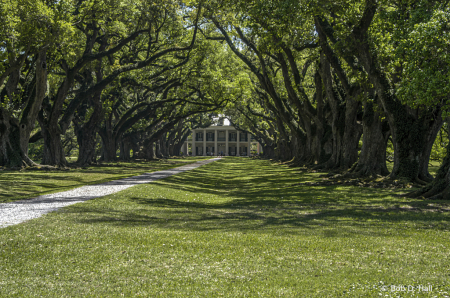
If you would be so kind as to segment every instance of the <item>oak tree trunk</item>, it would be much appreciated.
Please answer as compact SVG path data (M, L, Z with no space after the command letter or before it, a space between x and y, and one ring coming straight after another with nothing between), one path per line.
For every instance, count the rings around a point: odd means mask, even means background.
M131 147L129 141L126 139L121 142L120 141L120 146L119 159L123 161L127 161L131 160L130 154L131 150Z
M161 149L160 140L159 140L155 142L155 154L158 159L161 159L165 157L162 154Z
M341 169L345 170L353 166L358 160L358 147L361 136L363 129L361 125L357 123L357 116L360 111L361 105L359 101L355 100L356 94L351 95L353 96L348 95L346 100L345 121L345 125L343 137L343 143L340 145L343 147L342 152L342 157L340 165Z
M67 161L66 161L64 149L62 144L60 132L58 127L50 127L46 125L40 120L42 134L44 141L43 155L42 164L46 165L50 165L62 167L67 167ZM38 118L42 119L41 117Z
M292 159L292 153L289 142L284 139L278 139L277 145L275 149L275 154L277 159L284 161L287 161Z
M102 136L103 160L109 162L118 160L117 159L117 149L115 140L105 139Z
M88 124L77 131L77 141L79 146L79 150L78 157L76 164L82 166L91 164L96 162L96 147L97 143L96 139L97 133L95 129L89 129Z
M425 187L415 192L408 194L409 197L422 197L427 199L438 200L450 200L450 141L447 145L446 155L441 166L438 171L436 177L433 182L432 182Z
M167 137L167 133L163 133L160 137L159 142L159 149L161 156L161 158L167 158L169 156L169 152L168 151L166 139Z
M102 120L103 116L102 103L99 96L94 99L93 103L94 105L94 109L87 123L80 124L74 119L75 130L79 147L78 159L76 163L81 166L94 163L96 162L96 152L97 138L98 128Z
M0 166L16 167L37 165L28 156L28 148L30 135L35 126L35 123L47 90L47 74L46 49L42 49L38 54L38 58L35 67L35 76L33 94L27 99L26 104L20 116L20 120L12 116L11 113L2 107L0 107ZM13 95L17 87L20 75L20 68L11 73L2 93L6 93L10 99Z
M152 160L156 159L154 147L154 143L152 142L150 143L144 143L143 154L144 159L151 160Z
M438 132L443 123L441 115L441 108L437 106L431 107L422 107L414 110L403 104L401 102L392 91L395 89L391 84L379 63L377 55L371 50L368 38L367 30L357 30L353 32L355 40L359 41L355 47L355 52L368 75L369 79L374 86L388 121L391 131L395 154L394 161L394 167L391 173L392 178L402 177L415 182L423 182L423 180L429 180L430 176L428 172L428 164L431 147ZM375 15L376 9L376 5L366 8L365 16L369 21Z
M274 159L276 157L275 152L275 145L273 144L263 144L265 143L261 144L263 153L263 157L270 159Z
M332 150L330 158L324 163L318 166L327 169L337 169L343 172L353 166L358 159L358 146L362 131L362 127L357 122L357 117L361 107L359 101L356 100L358 93L348 94L342 95L338 93L332 79L330 64L323 54L321 57L321 68L320 73L329 105L331 110L331 132Z
M419 111L411 112L408 107L396 101L385 100L385 110L390 126L395 154L394 159L394 167L391 173L391 178L403 177L415 182L431 181L431 176L428 171L428 164L432 146L439 130L443 123L440 109L434 111L426 109Z
M386 164L386 148L387 138L389 135L389 129L386 122L381 122L381 113L374 111L374 105L372 101L366 101L364 104L363 127L363 142L359 159L356 165L352 168L351 172L356 176L370 176L375 177L379 175L385 176L389 174Z
M117 143L115 137L114 138L110 132L106 129L102 129L98 131L102 141L102 160L107 162L116 161L117 157L116 155L117 153Z
M104 120L105 126L98 130L98 132L101 138L102 142L102 160L107 162L116 161L117 157L117 144L118 142L114 134L109 120L105 121Z
M9 124L7 112L0 108L0 166L13 167L32 166L36 164L28 157L27 152L22 146L26 139L18 126Z

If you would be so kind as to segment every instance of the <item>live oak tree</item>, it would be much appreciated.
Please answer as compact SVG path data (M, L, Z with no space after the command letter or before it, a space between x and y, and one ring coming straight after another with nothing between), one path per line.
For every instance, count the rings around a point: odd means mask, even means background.
M342 149L342 157L344 166L352 165L350 172L355 176L372 176L389 174L386 165L386 140L390 132L382 119L383 115L378 107L378 99L373 89L368 87L368 83L361 66L356 63L354 57L347 53L341 60L338 56L339 47L334 46L337 42L329 23L320 16L315 16L315 22L321 48L323 53L321 57L322 70L320 74L325 87L328 99L332 105L334 123L339 123L339 109L344 114L341 121ZM355 146L360 138L361 128L363 135L362 146L359 158L355 154ZM330 66L333 70L338 87L334 87L332 83L333 78L330 74ZM334 94L342 94L341 104L337 102ZM362 119L358 117L361 113L361 103L363 108ZM338 107L345 103L345 110ZM335 92L340 86L341 92Z
M238 102L224 111L231 124L241 131L251 133L262 147L263 155L264 157L272 159L280 159L280 156L277 145L277 138L278 136L276 126L276 120L271 117L271 113L261 110L261 105L247 101L245 106ZM260 109L260 112L256 111Z
M234 53L248 68L254 77L261 92L261 97L265 99L267 106L277 115L278 127L280 132L279 145L283 153L282 159L291 159L295 153L299 159L306 159L308 154L308 147L301 148L307 150L300 150L299 147L304 145L305 132L301 126L298 113L292 110L292 107L288 101L293 99L285 94L285 89L278 90L279 82L282 75L278 73L279 63L279 57L275 58L266 51L263 44L257 44L258 36L246 31L239 27L239 24L229 24L229 21L221 16L221 19L214 15L210 15L211 20L220 32L230 48ZM209 38L217 38L213 36Z
M159 67L161 72L174 65L159 65L160 60L167 55L172 55L176 52L187 51L193 46L197 29L195 25L193 30L187 30L181 21L178 3L172 1L156 4L150 1L144 1L129 3L125 1L117 1L109 4L101 1L89 1L79 2L74 11L77 20L76 25L80 43L70 57L70 62L65 56L57 62L63 72L62 78L56 83L58 91L50 96L39 118L45 143L43 163L65 166L66 162L63 153L60 138L69 125L76 109L83 101L92 96L98 99L103 89L124 73L152 65ZM99 69L93 85L86 90L77 90L76 79L80 72L94 62L98 63ZM194 18L189 25L195 23L195 11ZM75 92L74 96L69 96L69 92ZM196 12L201 13L199 8Z
M28 157L28 146L30 135L35 126L37 116L41 108L41 104L47 92L48 53L54 52L54 44L64 39L67 35L70 20L64 12L65 3L47 3L40 1L31 1L25 0L15 1L3 0L0 7L0 166L5 165L13 167L27 166L36 164Z
M358 64L363 67L368 79L375 89L377 97L382 107L389 124L395 151L394 168L391 174L392 177L403 177L415 181L429 181L428 164L431 147L442 124L442 105L434 104L428 107L422 106L414 107L407 102L402 101L397 91L408 81L403 78L403 69L401 65L395 65L396 61L392 61L392 56L386 54L386 49L397 46L397 40L392 40L392 44L386 46L378 40L380 36L391 36L395 34L395 23L391 19L403 21L403 30L407 27L405 23L409 22L415 11L414 7L418 2L406 5L406 10L401 3L385 4L380 1L367 1L363 2L360 14L354 13L353 17L346 18L342 15L353 16L344 8L338 6L337 12L341 17L328 22L330 28L327 32L329 39L334 38L341 48L340 56L343 58L351 52L358 60ZM387 18L383 11L388 11L392 18ZM332 35L339 31L339 39ZM322 20L327 17L321 16Z
M215 59L216 52L209 53L209 60L205 59L206 53L205 45L198 40L183 57L181 50L173 56L165 55L159 64L155 63L138 72L134 72L128 77L121 80L121 86L127 88L120 90L120 96L114 96L115 102L107 115L99 132L102 138L104 149L104 160L114 160L117 147L122 141L122 136L127 133L126 139L137 134L133 130L147 131L156 128L162 128L157 132L158 137L174 127L178 122L187 117L205 111L219 109L227 96L225 91L226 87L225 81L214 77L210 65L218 63ZM155 142L156 135L150 135L146 145ZM139 76L139 82L135 78Z
M170 97L170 90L179 86L177 80L167 82L159 87L160 91L140 94L127 94L124 92L118 96L116 95L114 104L108 113L106 113L102 124L99 133L102 139L103 156L103 160L108 161L115 160L118 147L122 140L123 135L136 125L140 126L144 125L149 129L162 122L173 110L177 105L182 104L184 98ZM129 95L136 97L136 101L130 102ZM143 118L145 122L141 123Z
M398 37L399 43L403 46L397 54L400 63L404 59L403 66L406 79L399 92L399 97L405 102L416 108L439 106L443 111L443 117L446 123L444 131L446 131L447 144L443 161L434 180L426 186L409 196L416 197L423 197L431 199L450 199L450 145L448 137L450 99L449 92L449 83L450 50L448 46L450 39L449 25L450 17L450 9L447 3L426 1L416 15L417 20L404 30L408 33Z
M443 126L448 129L449 88L449 12L448 1L417 0L401 1L361 0L357 1L287 0L283 1L259 0L244 1L238 0L183 1L117 0L55 1L1 0L0 14L0 166L26 166L35 164L27 155L28 142L44 138L43 164L67 166L62 138L72 129L77 137L79 153L78 164L82 165L96 161L99 136L104 160L114 160L120 148L120 159L128 159L132 149L135 157L154 158L177 154L192 128L206 126L213 115L225 113L237 128L252 133L263 146L267 156L317 168L342 172L355 176L387 175L386 158L387 139L393 141L394 167L390 177L423 183L431 181L428 164L436 137ZM413 196L449 198L449 158L447 154L435 180ZM448 146L443 137L440 143L448 154ZM39 129L34 127L38 119Z
M315 130L322 122L314 118L315 106L308 103L323 101L331 113L324 119L322 127L331 127L333 146L328 166L346 168L353 166L351 170L359 175L388 174L384 160L387 136L392 135L395 152L393 177L403 177L418 182L429 181L428 162L433 142L443 122L441 115L443 109L442 102L446 98L438 95L428 106L413 104L404 97L405 87L411 82L418 86L418 81L408 78L408 72L419 78L418 73L411 72L411 66L404 71L404 65L398 65L400 60L406 63L413 55L406 55L404 49L413 49L398 36L409 40L408 34L416 34L413 28L428 20L431 12L438 10L446 5L431 1L414 1L408 4L401 2L386 3L377 1L346 2L338 3L306 1L299 5L291 1L282 3L255 1L250 2L228 1L238 7L233 12L242 18L227 17L227 8L222 7L216 20L213 15L211 19L233 52L246 63L251 72L257 77L256 84L262 92L261 96L271 99L264 104L275 111L276 119L285 125L277 125L282 136L284 129L288 128L288 144L307 143L305 147L296 146L291 149L307 156L311 147L308 143L313 131L308 128L313 123ZM320 59L316 59L316 94L309 101L298 86L299 79L297 61L292 54L296 44L289 39L289 32L295 31L305 41L315 40L320 46ZM298 21L288 8L302 15L305 19L314 18L314 32L318 33L316 37L309 34L308 21ZM357 145L361 131L364 131L362 151L358 160ZM442 83L444 75L434 72L434 82ZM442 59L434 59L436 65L442 65ZM397 46L403 50L390 51ZM210 38L219 41L218 35ZM429 96L433 88L427 88ZM246 11L238 5L245 5Z

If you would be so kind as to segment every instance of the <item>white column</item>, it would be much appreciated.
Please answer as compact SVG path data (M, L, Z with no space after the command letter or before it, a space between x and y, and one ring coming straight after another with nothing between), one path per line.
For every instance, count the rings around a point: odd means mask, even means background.
M192 156L196 156L195 140L195 130L193 130L192 133L192 148L191 146L192 152Z
M206 130L203 130L203 156L206 156Z
M214 152L215 156L218 156L218 150L217 143L218 133L217 129L215 130L214 131Z
M225 130L225 137L226 143L225 152L224 156L228 156L228 147L229 131L227 130Z
M260 150L260 145L258 141L257 146L257 154L259 155L261 151Z
M237 139L236 143L237 141L236 150L236 156L240 156L239 150L240 140L240 131L236 131L237 133Z

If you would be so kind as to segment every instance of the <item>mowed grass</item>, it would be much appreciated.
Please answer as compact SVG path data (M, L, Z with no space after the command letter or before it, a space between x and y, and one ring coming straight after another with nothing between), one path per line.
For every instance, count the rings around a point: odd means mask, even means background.
M450 203L443 201L426 201L397 197L391 190L341 186L304 186L297 183L320 180L319 174L305 172L267 161L242 158L225 158L217 162L154 183L136 186L115 194L68 207L34 220L0 230L0 297L380 297L446 297L450 295L449 217Z
M191 157L187 158L168 159L153 161L126 162L108 163L80 168L73 168L69 170L48 170L32 168L19 171L15 170L0 169L0 203L10 202L22 199L27 199L44 194L58 192L90 184L95 184L128 177L154 171L163 170L195 162L199 160L205 159L205 157Z

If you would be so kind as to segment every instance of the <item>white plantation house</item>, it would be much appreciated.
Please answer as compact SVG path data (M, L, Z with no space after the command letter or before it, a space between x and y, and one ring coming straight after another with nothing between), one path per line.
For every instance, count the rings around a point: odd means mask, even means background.
M182 147L182 151L185 156L188 152L192 152L192 156L250 156L252 149L255 155L261 153L261 145L254 139L252 135L247 133L236 130L236 128L230 125L224 125L223 120L218 122L218 124L206 128L196 129L192 131L192 135L186 141Z

